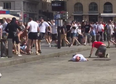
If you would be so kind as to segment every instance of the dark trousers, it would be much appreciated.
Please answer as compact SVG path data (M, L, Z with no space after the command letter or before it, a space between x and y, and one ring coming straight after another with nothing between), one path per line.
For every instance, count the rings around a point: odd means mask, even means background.
M98 32L98 33L100 36L98 40L101 41L103 41L103 32Z

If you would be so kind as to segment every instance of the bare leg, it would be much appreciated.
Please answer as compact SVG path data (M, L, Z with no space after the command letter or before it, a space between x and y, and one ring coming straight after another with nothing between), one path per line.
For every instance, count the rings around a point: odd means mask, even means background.
M38 50L40 54L41 52L41 40L38 40Z
M73 40L71 45L73 45L75 41L75 38L73 36Z
M28 53L30 54L32 43L32 42L29 38L28 41L28 46L27 50L28 48Z

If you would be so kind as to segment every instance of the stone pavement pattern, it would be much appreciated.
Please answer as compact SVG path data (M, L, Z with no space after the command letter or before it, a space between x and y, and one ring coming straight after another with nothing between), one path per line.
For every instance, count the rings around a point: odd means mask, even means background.
M1 66L0 71L3 75L1 79L0 80L0 84L116 84L116 53L115 48L110 48L112 49L108 49L108 51L110 54L110 58L111 59L107 60L96 58L93 54L93 57L88 59L90 60L87 62L68 62L68 61L71 57L72 54L69 54L64 56L56 57L45 59L40 60L35 62L31 62L18 65L11 66L7 67L2 67ZM82 53L86 57L90 56L89 55L90 50L85 51L80 52L78 53Z

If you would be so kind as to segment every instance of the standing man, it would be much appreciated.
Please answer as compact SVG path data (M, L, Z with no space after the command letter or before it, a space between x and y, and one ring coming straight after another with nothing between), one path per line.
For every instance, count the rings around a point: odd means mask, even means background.
M42 53L41 50L41 41L44 37L46 32L46 28L48 28L48 26L51 30L51 26L45 21L44 20L42 17L40 19L39 30L38 43L38 52L41 53Z
M57 44L58 37L57 32L57 27L55 23L55 20L51 20L51 24L52 32L52 41L53 41Z
M90 33L91 27L88 21L84 27L85 38L85 42L84 45L88 44L87 43L88 38L89 40L90 41L89 37L90 39Z
M111 22L112 21L109 21L106 27L107 38L108 44L107 48L110 48L110 42L114 44L115 45L116 45L115 41L112 40L112 38L114 31L114 27Z
M31 49L33 44L35 44L36 52L37 55L39 55L38 50L38 45L37 34L39 30L38 31L39 27L38 29L38 23L32 20L34 19L30 18L29 17L29 21L26 29L29 30L28 39L28 53L31 54Z
M97 32L100 36L99 41L103 41L103 37L104 27L102 23L103 22L99 22L98 26L97 27Z
M105 57L108 58L109 56L109 54L106 54L106 45L105 44L101 42L96 42L96 41L92 43L92 47L90 52L90 56L89 56L90 58L93 52L93 49L94 47L98 49L97 50L95 54L97 56L101 58Z

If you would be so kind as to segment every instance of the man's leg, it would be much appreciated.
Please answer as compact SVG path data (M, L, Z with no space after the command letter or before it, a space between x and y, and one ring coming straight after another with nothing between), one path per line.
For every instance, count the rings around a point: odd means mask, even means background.
M31 54L31 52L32 40L30 39L28 39L28 49L27 47L28 51L28 54Z
M96 56L101 57L105 57L106 55L106 47L104 46L100 46L97 50L95 54Z

